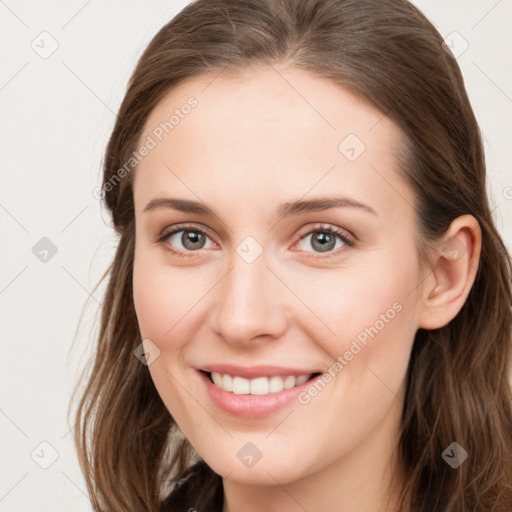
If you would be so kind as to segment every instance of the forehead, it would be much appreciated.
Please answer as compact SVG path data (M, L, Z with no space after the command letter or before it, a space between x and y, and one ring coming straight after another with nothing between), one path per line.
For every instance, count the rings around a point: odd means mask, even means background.
M249 199L263 193L270 199L274 195L302 196L310 191L324 193L340 187L350 191L357 200L370 196L391 206L396 199L397 187L402 187L403 194L408 194L404 183L395 183L391 189L385 181L401 182L397 173L398 164L394 154L400 146L401 135L398 127L379 111L339 86L296 69L266 67L239 75L213 74L203 75L183 82L167 94L153 110L146 121L140 143L151 138L156 145L136 168L134 188L136 209L140 211L142 198L149 200L172 189L192 193L223 196L221 191L235 187Z

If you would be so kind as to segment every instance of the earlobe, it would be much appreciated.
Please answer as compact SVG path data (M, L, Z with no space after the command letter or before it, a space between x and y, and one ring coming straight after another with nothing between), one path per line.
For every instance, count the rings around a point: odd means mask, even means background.
M454 220L451 224L437 251L434 253L432 270L424 283L422 294L418 327L426 329L436 329L448 324L458 313L463 306L474 282L478 266L481 248L481 229L476 219L470 215L463 215Z

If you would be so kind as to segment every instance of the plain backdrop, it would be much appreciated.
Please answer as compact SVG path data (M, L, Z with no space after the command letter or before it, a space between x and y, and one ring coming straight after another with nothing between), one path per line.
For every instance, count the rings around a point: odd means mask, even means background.
M88 331L98 323L93 314L101 300L103 287L91 292L113 256L116 240L109 218L92 192L100 183L100 170L103 153L130 75L140 54L158 29L189 2L167 1L123 2L119 0L26 1L0 0L1 75L0 86L2 151L1 155L0 224L1 228L0 319L2 341L0 419L2 462L0 466L0 511L74 512L91 510L72 443L71 429L66 413L72 387L93 341ZM508 0L416 0L416 4L424 11L457 54L475 112L484 135L489 179L489 193L496 221L509 249L512 245L512 59L512 2ZM92 307L88 308L74 350L70 351L81 312L88 296Z

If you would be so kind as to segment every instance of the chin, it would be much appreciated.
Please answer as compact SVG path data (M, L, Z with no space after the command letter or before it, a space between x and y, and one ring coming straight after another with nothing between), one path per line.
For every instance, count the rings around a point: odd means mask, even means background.
M274 486L278 484L284 485L297 480L305 476L304 467L299 467L296 461L292 458L288 461L283 461L283 457L275 454L269 454L267 458L263 456L251 466L247 466L235 456L235 458L203 457L205 461L213 471L225 478L240 484L265 486L268 485Z

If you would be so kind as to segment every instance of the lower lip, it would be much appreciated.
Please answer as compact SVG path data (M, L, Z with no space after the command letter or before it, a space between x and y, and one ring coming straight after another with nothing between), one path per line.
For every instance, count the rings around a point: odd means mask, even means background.
M236 394L219 388L211 382L209 376L201 371L198 372L212 401L224 411L237 416L249 419L260 418L268 416L283 408L295 400L299 394L316 381L320 376L309 380L298 386L275 393L270 393L266 395Z

